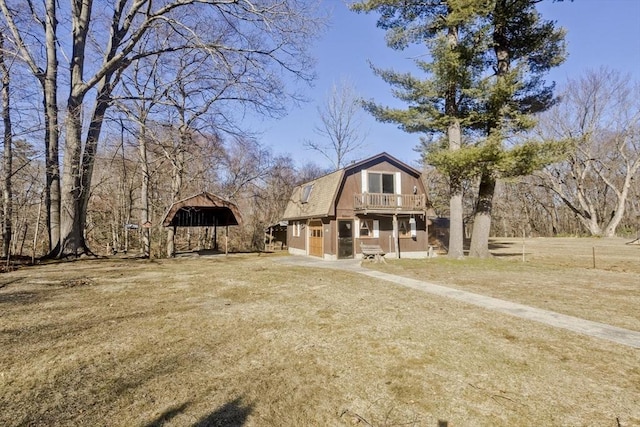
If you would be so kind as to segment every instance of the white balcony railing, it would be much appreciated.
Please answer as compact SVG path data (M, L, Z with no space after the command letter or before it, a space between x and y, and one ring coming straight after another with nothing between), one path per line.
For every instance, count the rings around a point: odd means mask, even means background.
M406 211L423 210L426 206L426 195L402 194L363 193L361 194L355 194L354 205L355 210L381 210Z

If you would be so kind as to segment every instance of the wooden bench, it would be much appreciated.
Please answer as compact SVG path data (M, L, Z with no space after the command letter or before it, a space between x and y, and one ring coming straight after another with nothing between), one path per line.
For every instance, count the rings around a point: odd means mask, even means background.
M384 259L385 253L379 244L367 244L361 243L361 249L363 260L370 260L372 261L386 263L386 260Z

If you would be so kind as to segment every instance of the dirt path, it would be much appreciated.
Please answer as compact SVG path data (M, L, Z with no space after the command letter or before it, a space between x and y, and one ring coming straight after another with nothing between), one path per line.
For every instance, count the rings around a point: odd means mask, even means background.
M306 267L338 269L353 272L377 279L387 281L425 292L475 305L480 307L525 319L568 330L596 338L603 339L634 348L640 349L640 332L630 330L562 314L500 299L451 288L440 285L372 270L362 267L359 260L329 261L324 261L310 257L291 256L280 258L276 261L292 265L297 265Z

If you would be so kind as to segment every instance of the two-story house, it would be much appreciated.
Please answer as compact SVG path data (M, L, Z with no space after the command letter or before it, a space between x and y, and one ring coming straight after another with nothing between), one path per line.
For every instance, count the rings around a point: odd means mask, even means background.
M290 254L308 255L330 260L361 257L360 243L377 244L391 257L413 258L426 257L429 251L428 228L429 217L433 217L420 172L386 153L382 153L296 187L293 192L285 211L284 220L288 221L287 242Z

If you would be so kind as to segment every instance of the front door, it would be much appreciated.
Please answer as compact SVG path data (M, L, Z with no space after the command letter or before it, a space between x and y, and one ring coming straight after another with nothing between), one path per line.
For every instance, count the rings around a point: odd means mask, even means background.
M323 227L322 222L318 221L312 221L309 225L309 255L319 257L323 257Z
M338 220L338 258L341 259L353 258L353 220Z

